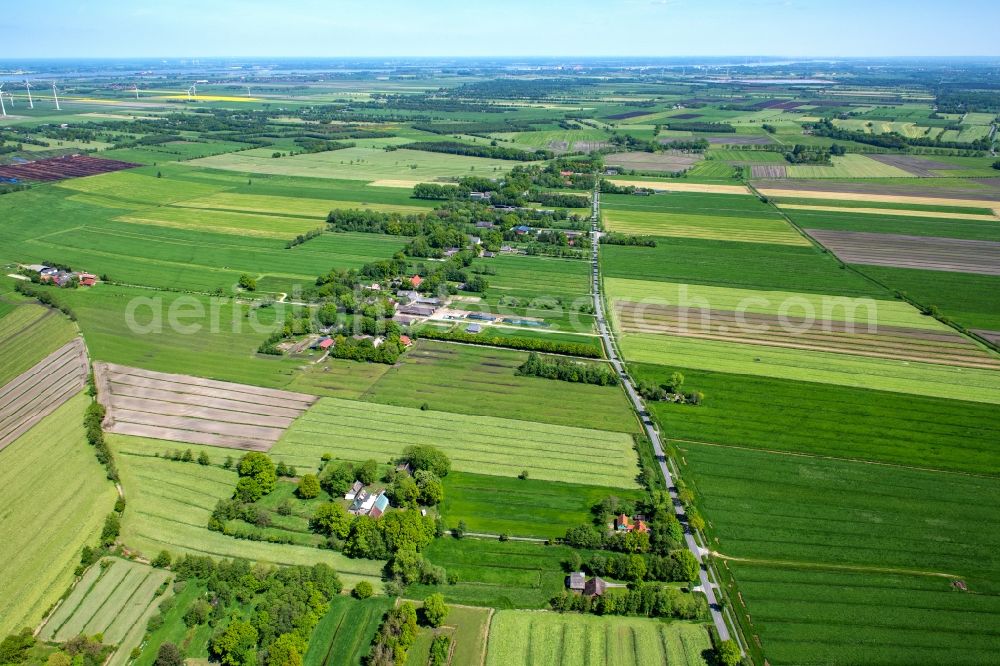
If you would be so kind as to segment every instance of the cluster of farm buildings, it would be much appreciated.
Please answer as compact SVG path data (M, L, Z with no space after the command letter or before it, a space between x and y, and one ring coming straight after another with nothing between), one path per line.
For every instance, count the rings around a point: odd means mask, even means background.
M41 264L34 264L21 267L32 274L37 275L38 281L44 284L51 284L62 287L70 286L75 283L81 286L94 286L97 282L97 276L91 273L66 270L61 268L51 267Z

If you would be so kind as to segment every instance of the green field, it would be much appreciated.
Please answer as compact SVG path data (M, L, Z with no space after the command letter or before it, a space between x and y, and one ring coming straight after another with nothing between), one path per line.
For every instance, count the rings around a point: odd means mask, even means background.
M357 461L373 458L383 461L400 454L408 444L428 444L437 446L450 456L454 470L501 476L515 477L523 470L528 470L532 478L628 488L636 488L637 460L632 438L625 434L494 417L471 416L323 397L293 424L273 448L271 453L296 465L308 465L327 452L338 458Z
M22 627L36 625L50 606L62 595L73 579L73 571L79 562L82 546L95 544L106 514L114 505L115 491L86 441L83 426L84 410L91 399L81 394L71 399L0 452L0 485L4 493L4 503L0 511L0 618L0 633L5 635Z
M276 214L325 220L330 210L340 208L361 208L386 212L413 213L426 212L432 202L415 199L406 204L398 204L362 201L310 198L294 196L264 195L244 193L223 192L204 197L180 202L175 205L192 208ZM366 193L377 195L377 190L371 189Z
M815 248L683 238L660 242L655 248L605 245L601 249L602 273L604 277L681 282L742 288L888 298L890 294L854 273L841 269L835 259Z
M656 664L675 664L694 666L707 664L705 653L712 649L708 633L703 626L684 623L667 624L656 620L623 617L502 610L496 613L491 625L486 665L491 666L512 666L540 664L582 665L615 664L621 666Z
M700 390L707 396L700 407L650 402L650 407L669 439L813 454L832 457L877 461L902 465L985 474L1000 475L1000 465L992 445L1000 436L1000 415L994 405L924 396L756 376L699 371L684 367L632 364L633 375L642 380L665 382L676 369L683 373L690 390Z
M576 551L586 558L589 551L577 551L566 546L514 541L501 542L494 539L480 539L467 536L461 540L448 537L437 539L423 550L423 554L433 563L458 576L458 582L453 585L430 586L414 585L407 588L407 596L420 599L433 592L441 592L449 603L498 608L547 608L551 598L565 589L565 575L561 563Z
M361 600L343 596L332 599L329 609L316 626L309 641L309 646L302 662L303 666L359 666L366 655L385 614L393 605L393 600L383 597L378 597Z
M215 464L210 466L176 462L155 456L168 448L177 448L176 444L119 435L107 435L115 453L129 503L123 521L122 540L135 550L152 557L164 548L176 555L183 553L221 557L241 557L253 560L288 565L324 562L333 567L348 587L363 579L379 588L382 562L349 559L334 551L291 545L237 539L207 530L207 523L217 501L231 497L237 478L236 473L222 468L219 463L233 451L208 447L190 447L211 451Z
M832 156L832 166L796 165L789 165L786 170L788 177L793 178L914 178L913 174L894 166L888 165L859 154L848 154L841 156Z
M431 409L484 416L526 418L538 422L632 433L638 432L639 426L623 393L619 388L561 382L533 377L517 377L514 370L528 358L525 352L421 340L364 393L364 399L386 404L418 408L426 403ZM363 370L367 366L351 364ZM302 385L297 379L293 387Z
M945 578L766 566L735 562L728 564L738 582L753 622L753 630L759 633L769 662L776 665L848 663L867 664L959 664L971 666L991 662L999 640L995 628L1000 620L1000 606L995 595L961 594Z
M109 559L91 567L68 596L47 621L40 634L42 640L63 642L79 635L103 634L105 644L118 645L118 651L112 659L114 663L126 663L132 649L140 644L149 618L154 614L162 598L163 589L172 576L166 571L122 559Z
M380 148L355 147L331 152L299 155L274 159L268 149L254 150L209 157L185 163L194 166L238 172L370 181L385 180L402 180L423 182L472 174L493 177L503 174L511 168L511 163L500 160L409 150L386 151Z
M606 227L609 231L631 234L670 237L681 237L790 245L809 246L809 241L781 219L766 219L669 213L654 213L646 211L625 211L611 210L604 213Z
M610 495L626 499L640 499L641 493L637 491L530 479L524 480L457 472L452 472L444 479L445 499L440 508L440 512L447 525L454 526L463 520L471 532L543 538L561 538L569 528L591 522L593 518L591 508Z
M844 231L854 231L919 236L944 237L977 240L1000 241L1000 222L995 218L984 218L980 220L949 219L946 213L936 217L913 217L876 214L848 213L825 211L785 210L786 214L800 227L806 229L824 229Z
M759 375L783 379L807 381L927 396L947 396L952 399L1000 405L1000 372L986 369L960 367L827 352L780 348L718 340L697 339L654 334L626 334L621 341L622 352L628 361L688 367L713 372Z
M44 306L19 301L0 317L0 337L3 341L0 351L0 386L29 369L46 356L77 336L76 326L62 314Z
M764 651L778 663L828 663L841 643L853 643L860 652L891 648L877 640L887 631L895 632L891 645L895 662L857 657L859 663L913 663L922 648L955 647L958 655L996 649L996 623L987 619L1000 613L996 595L1000 587L1000 567L992 554L998 546L997 516L990 499L998 493L997 479L807 457L687 443L681 446L685 477L696 493L709 526L712 548L735 560L727 563L739 580L742 567L750 567L751 587L741 588L749 610L763 636L775 635L778 652L771 656L769 643L764 641ZM950 580L964 580L972 593L962 594L950 588ZM764 575L795 586L752 581ZM966 656L947 663L977 663ZM932 616L934 640L926 633ZM921 636L916 641L905 638L910 634Z
M193 229L220 233L282 239L286 240L307 232L320 226L316 221L295 217L200 209L160 207L155 209L142 210L118 217L117 220L134 224L181 229Z
M160 645L168 641L181 648L183 654L189 658L207 660L209 655L208 644L211 637L212 626L205 624L188 627L182 618L193 603L204 596L206 591L205 585L197 580L174 584L174 605L164 616L164 621L161 627L149 633L142 654L133 662L133 666L154 666Z
M421 627L416 640L408 653L408 663L421 664L428 662L432 639L438 635L447 635L451 640L451 659L449 663L455 666L481 666L485 658L486 642L492 615L491 609L452 604L448 606L448 613L442 626L436 629ZM423 604L418 601L410 601L418 610Z

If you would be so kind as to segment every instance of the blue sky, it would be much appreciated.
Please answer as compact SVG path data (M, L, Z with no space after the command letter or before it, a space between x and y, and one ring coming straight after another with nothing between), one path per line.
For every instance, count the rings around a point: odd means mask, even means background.
M1000 55L1000 0L730 0L505 0L501 2L462 0L5 0L0 16L0 58L45 57L186 56L329 56L628 55L645 56L757 54L803 56Z

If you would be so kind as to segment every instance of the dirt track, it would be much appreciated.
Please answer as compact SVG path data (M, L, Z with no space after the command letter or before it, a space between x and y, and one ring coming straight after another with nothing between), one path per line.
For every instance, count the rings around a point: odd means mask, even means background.
M88 371L86 348L81 338L76 338L51 354L34 366L0 388L0 451L43 418L50 414L84 387Z
M104 425L109 432L183 442L242 449L266 451L280 438L286 428L315 401L315 397L291 392L180 375L156 372L103 363L94 364L100 400L108 410Z
M988 275L1000 275L1000 242L874 233L806 229L805 231L825 246L844 262L849 263Z

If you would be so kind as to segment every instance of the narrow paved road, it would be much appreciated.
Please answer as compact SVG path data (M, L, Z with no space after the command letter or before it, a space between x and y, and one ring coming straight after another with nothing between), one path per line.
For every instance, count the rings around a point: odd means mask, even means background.
M688 524L685 512L666 461L659 434L653 423L642 398L637 392L625 366L619 358L607 324L601 290L599 267L599 223L600 201L598 188L594 189L592 207L592 291L598 327L609 361L620 379L633 406L640 417L647 435L652 443L654 452L674 506L675 513L684 527L686 545L700 564L700 588L707 598L713 621L722 640L732 638L715 593L716 586L703 560L703 555L708 553L697 542Z

